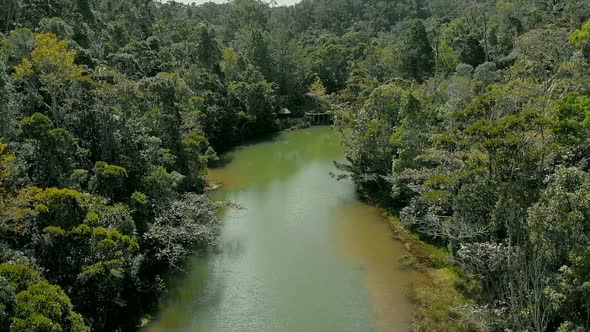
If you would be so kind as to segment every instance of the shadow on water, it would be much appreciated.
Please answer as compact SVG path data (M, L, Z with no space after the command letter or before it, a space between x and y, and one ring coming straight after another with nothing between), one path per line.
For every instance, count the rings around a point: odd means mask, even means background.
M221 168L226 166L234 160L235 156L235 152L249 147L250 146L259 144L264 143L271 143L275 141L280 137L281 133L280 131L276 131L263 134L254 138L249 139L237 146L229 148L221 149L217 151L219 155L219 159L209 162L209 168Z

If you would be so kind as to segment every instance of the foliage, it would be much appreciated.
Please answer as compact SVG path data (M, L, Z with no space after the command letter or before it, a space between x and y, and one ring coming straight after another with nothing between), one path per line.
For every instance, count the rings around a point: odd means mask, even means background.
M208 163L224 150L259 135L279 130L278 111L287 107L296 118L311 110L337 112L337 125L344 136L347 162L337 166L373 199L398 207L402 224L448 250L451 263L461 267L468 276L445 263L431 277L435 285L449 290L437 298L428 287L417 292L419 302L433 310L421 313L423 329L536 330L582 331L590 329L588 310L587 175L589 168L590 7L586 1L467 1L307 0L290 7L274 6L258 0L237 0L222 4L189 5L161 1L7 0L0 2L0 257L0 299L0 329L27 330L87 330L76 310L94 331L131 331L157 310L158 297L166 290L161 281L168 271L182 271L184 261L193 253L202 254L215 244L220 230L214 211L219 207L204 196ZM459 285L473 277L481 281L481 289Z
M187 194L178 200L174 201L169 208L161 212L156 218L154 224L144 236L145 240L151 243L153 248L158 248L154 254L156 259L166 264L175 269L181 269L180 264L189 257L195 248L204 248L215 243L220 230L219 220L216 213L219 206L209 201L203 195Z
M416 20L404 37L401 43L400 50L400 71L408 77L406 78L414 79L421 82L430 76L434 70L434 59L432 50L424 25L420 20Z
M583 24L581 28L576 30L570 35L569 40L570 44L577 49L581 50L584 55L586 59L590 59L590 20Z
M75 312L69 298L59 286L49 284L46 280L42 279L39 274L27 265L5 263L0 265L0 282L3 286L2 290L7 297L2 298L2 313L11 315L10 324L2 326L14 331L50 331L55 330L78 331L89 331L81 316ZM3 316L4 321L8 318Z
M7 144L3 144L0 140L0 199L6 191L5 185L6 187L5 183L10 177L11 173L11 169L12 163L16 156L12 153L8 153L6 150L8 146Z

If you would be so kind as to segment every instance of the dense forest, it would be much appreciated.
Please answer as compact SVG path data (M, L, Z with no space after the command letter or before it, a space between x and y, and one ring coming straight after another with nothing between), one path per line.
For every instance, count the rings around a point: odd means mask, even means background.
M346 147L348 163L337 165L344 177L350 177L373 200L398 213L402 224L426 241L448 249L449 261L463 280L455 285L466 301L455 307L446 306L440 321L417 320L413 330L538 331L582 332L590 330L590 71L590 2L583 0L307 0L286 8L256 0L233 0L226 4L188 5L150 0L1 0L0 9L0 331L132 331L145 326L156 313L159 299L166 293L166 276L181 272L187 257L214 247L220 231L216 210L222 206L205 198L207 165L221 152L248 139L288 127L306 125L300 118L306 110L333 110ZM278 119L279 110L291 109L294 119Z

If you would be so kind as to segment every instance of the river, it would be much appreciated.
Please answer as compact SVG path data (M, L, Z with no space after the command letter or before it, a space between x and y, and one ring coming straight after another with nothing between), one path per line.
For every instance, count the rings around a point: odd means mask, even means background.
M160 312L148 332L173 331L303 331L407 331L412 307L406 295L414 274L400 268L399 259L407 254L403 244L392 240L389 226L378 210L360 201L352 182L334 180L328 173L335 172L333 160L342 160L344 154L337 134L328 127L313 127L308 129L284 132L266 141L242 146L225 155L223 166L210 170L210 178L223 184L221 188L210 193L215 199L226 199L240 204L244 209L223 211L222 243L219 252L204 258L196 258L191 262L187 274L175 281L173 289L162 302Z

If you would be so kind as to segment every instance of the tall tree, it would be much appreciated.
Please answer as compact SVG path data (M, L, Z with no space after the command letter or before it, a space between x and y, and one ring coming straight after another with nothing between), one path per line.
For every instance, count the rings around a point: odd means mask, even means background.
M422 21L420 20L416 20L405 34L401 42L399 51L400 57L400 71L408 78L421 82L431 76L434 72L435 63L434 54L430 44L426 30Z

